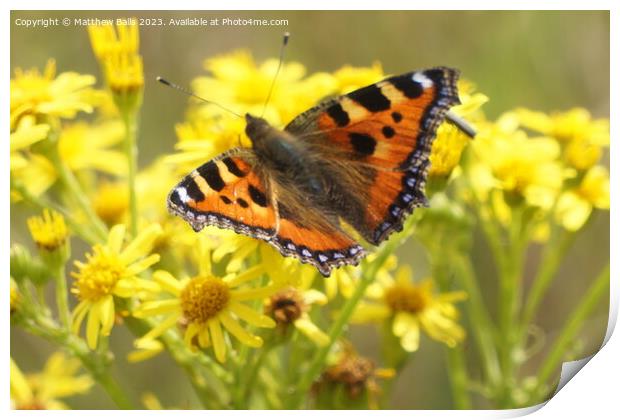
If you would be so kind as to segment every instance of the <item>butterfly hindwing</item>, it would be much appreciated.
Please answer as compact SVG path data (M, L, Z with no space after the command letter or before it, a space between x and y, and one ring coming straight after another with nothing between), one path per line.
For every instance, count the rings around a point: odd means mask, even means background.
M459 102L456 85L458 71L447 68L435 68L392 77L321 104L297 117L285 129L329 159L347 160L349 165L340 165L344 170L368 175L362 176L352 176L357 182L351 184L354 195L364 197L367 203L364 217L351 223L370 243L377 244L383 241L391 232L401 230L404 219L417 207L425 205L424 186L429 165L429 158L432 140L448 109Z
M337 227L325 221L321 215L301 203L294 195L278 197L276 193L287 189L269 186L269 175L261 173L251 149L234 149L204 164L185 177L171 192L168 199L168 206L171 212L181 216L197 231L208 225L234 230L235 232L266 241L286 256L293 256L304 262L315 265L323 275L328 276L332 268L347 264L357 264L364 254L362 247ZM286 211L286 207L305 208L301 212Z

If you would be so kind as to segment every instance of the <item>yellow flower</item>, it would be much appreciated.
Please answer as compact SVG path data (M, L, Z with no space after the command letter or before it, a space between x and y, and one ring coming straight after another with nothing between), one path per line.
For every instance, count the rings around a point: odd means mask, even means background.
M289 287L274 294L266 301L265 312L275 320L279 328L286 334L291 325L307 337L320 346L326 346L329 342L329 337L315 325L309 315L312 304L325 305L327 302L327 298L323 293L313 289Z
M10 100L11 128L15 127L19 119L25 115L44 115L65 118L73 118L80 111L91 113L96 99L96 92L90 88L96 81L93 75L83 75L73 72L64 72L56 77L56 61L49 59L42 75L36 68L24 71L20 68L15 69L15 75L10 84Z
M109 225L113 225L123 222L129 205L129 193L126 182L114 182L104 181L99 185L92 198L92 206L99 218Z
M236 116L224 113L219 108L209 107L202 107L189 114L189 122L177 124L176 131L178 140L175 146L177 152L166 157L166 162L178 165L178 173L184 175L206 161L234 147L241 146L247 147L251 145L244 132L245 122Z
M531 206L549 209L553 204L560 190L566 174L558 159L560 152L559 145L553 139L546 137L529 138L523 131L517 129L518 122L514 113L507 113L500 117L496 123L482 123L480 131L472 145L475 155L470 174L470 178L475 191L482 201L488 200L489 189L496 188L504 192L505 197L522 199Z
M349 266L347 267L341 267L332 271L331 276L324 279L324 289L326 294L329 299L334 299L339 292L345 298L351 297L362 273L362 266L353 267ZM382 281L391 276L389 272L395 269L398 263L397 257L392 254L378 270L375 280ZM372 253L366 257L366 261L370 264L376 259L376 254Z
M32 237L38 247L45 250L50 251L56 250L64 245L68 237L68 231L63 216L54 210L44 209L42 217L32 217L27 220L28 227Z
M389 321L394 335L399 338L403 349L411 353L418 349L421 330L433 339L442 342L450 347L454 347L465 338L465 331L457 322L460 313L453 303L465 299L467 295L463 292L455 292L435 294L433 290L433 283L431 278L419 283L411 283L411 270L409 266L401 266L396 275L395 280L385 276L381 281L374 283L368 291L368 296L372 301L363 301L358 307L352 318L352 322L361 323Z
M125 156L122 152L110 149L123 141L125 130L121 121L115 120L91 125L81 122L65 126L61 131L58 145L60 156L70 169L74 171L85 169L92 169L114 175L121 176L127 173L127 164Z
M78 297L79 303L73 312L73 332L77 334L84 319L88 315L86 331L87 342L90 348L96 348L99 335L108 336L114 324L115 314L114 296L127 298L133 296L142 291L152 291L157 290L150 281L144 280L138 277L140 273L159 261L159 255L155 254L148 255L161 231L160 225L151 225L141 233L123 249L123 244L126 230L124 225L116 225L110 231L107 243L103 245L98 244L94 246L91 253L86 255L87 259L85 263L77 261L75 264L79 271L71 274L75 279L71 291Z
M63 353L57 352L50 356L42 372L34 374L24 375L11 357L10 364L10 380L11 402L12 408L22 410L33 410L68 409L68 407L58 399L80 394L85 394L93 387L93 381L88 375L76 375L80 367L80 362L74 358L67 358Z
M20 180L29 193L35 196L38 196L45 192L57 180L57 174L54 167L50 161L42 155L36 154L30 154L28 160L25 161L26 165L12 171L11 176L13 179ZM15 202L21 200L21 196L13 190L11 197Z
M339 94L345 94L377 82L385 78L381 63L377 61L373 63L371 67L360 67L344 66L334 72L333 77L336 83L336 87L335 91Z
M111 25L92 25L88 28L92 49L100 63L108 86L113 94L117 107L124 112L134 111L141 105L144 82L143 60L139 53L139 33L137 19L132 19L128 24L122 24L115 27Z
M184 340L191 349L213 347L216 359L224 364L226 357L226 331L245 345L252 347L260 347L263 343L262 339L246 331L238 321L242 320L251 325L264 328L272 328L276 325L273 320L243 303L250 300L264 299L275 291L274 285L255 288L241 287L266 271L263 266L255 266L240 274L230 274L221 279L212 274L207 261L197 276L178 280L168 272L160 270L154 273L153 279L169 296L154 297L147 299L135 309L134 316L143 318L160 315L164 315L156 327L135 342L138 349L159 337L168 330L180 324L185 327Z
M11 171L23 168L28 165L28 161L21 152L26 150L32 145L46 138L50 129L49 124L37 124L35 117L30 115L21 118L15 130L10 135L10 167Z
M140 43L137 20L133 18L130 23L115 26L109 25L92 25L88 27L88 32L95 57L100 61L103 67L107 84L114 93L124 93L141 89L144 85L144 75L142 69L142 58L139 54Z
M471 139L461 130L453 124L446 121L438 128L436 137L433 143L430 158L431 164L429 172L429 178L446 178L451 174L453 170L460 162L462 151ZM459 83L459 93L461 104L451 108L451 112L466 119L470 123L474 123L482 120L480 107L488 101L488 97L480 93L474 93L474 87L471 83L461 80Z
M580 229L588 219L593 209L593 208L604 209L609 209L610 205L610 187L609 174L606 168L599 165L591 168L586 172L578 186L563 193L558 200L556 208L556 216L560 223L569 231L576 231Z
M260 249L270 247L262 241L242 235L239 235L231 231L219 229L214 227L209 227L206 233L210 235L216 241L213 243L218 245L214 247L213 258L214 263L223 261L226 256L230 255L226 268L226 273L231 273L239 271L243 266L248 258L253 255L257 255Z
M603 148L609 146L610 136L608 119L592 119L591 114L584 108L574 108L565 112L556 112L549 115L543 113L521 108L515 111L521 125L532 130L557 139L563 146L563 155L566 162L577 170L584 171L596 164L601 157Z

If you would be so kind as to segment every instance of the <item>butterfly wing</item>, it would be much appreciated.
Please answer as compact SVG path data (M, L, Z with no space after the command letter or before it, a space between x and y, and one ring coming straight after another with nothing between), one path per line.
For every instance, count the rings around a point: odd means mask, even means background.
M458 70L446 68L435 68L392 77L334 99L326 101L298 116L285 129L315 150L315 154L322 155L328 164L339 166L341 171L347 172L348 185L351 193L364 199L367 204L363 215L353 216L345 214L341 215L372 244L380 244L391 232L401 230L404 219L417 207L426 205L424 186L427 174L432 141L438 128L450 107L459 103L456 84L458 77Z
M270 181L268 174L261 172L251 149L233 149L204 164L185 177L168 195L168 208L171 213L181 216L197 231L209 225L233 230L238 233L266 241L286 256L292 256L317 267L323 275L329 276L332 268L347 264L357 264L364 254L363 248L336 226L331 225L322 215L303 205L301 198L295 195L279 197L278 192L286 191Z

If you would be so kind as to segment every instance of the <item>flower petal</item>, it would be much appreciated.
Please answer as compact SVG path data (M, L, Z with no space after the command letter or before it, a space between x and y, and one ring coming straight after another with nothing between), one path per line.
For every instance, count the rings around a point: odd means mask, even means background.
M320 346L326 346L329 342L329 337L314 324L309 318L306 313L306 316L297 319L294 322L295 327L302 333L310 339Z
M226 360L226 345L220 323L218 319L214 318L211 318L207 321L213 344L215 354L216 358L220 363L224 363Z
M262 346L263 342L262 338L251 334L242 328L240 324L229 315L226 311L223 311L218 314L218 318L227 330L241 342L249 347L253 347L257 348Z
M150 252L156 239L162 232L162 228L157 224L152 224L138 235L125 249L121 254L121 259L126 265L138 259L142 256L144 256Z
M114 254L119 254L121 250L123 241L124 241L125 233L126 229L124 225L119 224L111 228L108 238L107 246L110 252Z
M229 303L229 309L236 315L241 319L252 325L265 328L274 328L276 325L275 321L268 317L241 303L233 301Z

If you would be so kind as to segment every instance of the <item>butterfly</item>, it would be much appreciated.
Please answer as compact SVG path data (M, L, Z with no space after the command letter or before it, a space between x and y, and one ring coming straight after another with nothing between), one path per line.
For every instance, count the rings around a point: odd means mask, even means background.
M356 265L367 253L344 225L354 229L368 244L379 245L393 232L402 230L404 221L415 208L428 205L424 192L432 143L439 125L443 122L450 107L460 103L457 90L458 70L438 67L395 76L333 99L326 100L296 117L282 130L275 128L262 118L247 114L245 131L252 143L252 148L237 147L207 162L186 176L169 194L167 204L170 212L183 218L197 231L212 225L265 241L276 248L283 256L291 256L315 266L322 275L328 277L334 268L346 265Z

